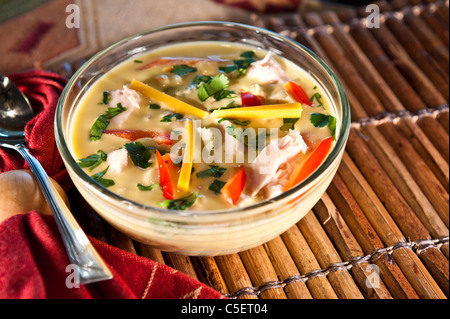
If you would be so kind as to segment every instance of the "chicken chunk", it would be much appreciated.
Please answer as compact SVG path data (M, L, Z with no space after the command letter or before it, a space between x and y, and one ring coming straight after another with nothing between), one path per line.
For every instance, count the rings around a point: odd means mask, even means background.
M109 107L114 108L120 103L123 107L127 109L127 110L116 116L110 121L110 124L115 125L121 127L122 125L130 115L134 113L140 109L141 96L136 91L131 89L124 85L123 89L117 90L111 92L111 99L109 103Z
M107 159L107 163L109 166L108 174L110 174L113 176L119 176L128 165L129 161L128 156L128 151L125 149L119 149L108 154Z
M248 189L253 197L263 190L263 195L268 198L281 194L286 186L289 182L289 178L294 168L290 163L292 159L301 153L305 153L308 148L301 135L298 131L291 130L288 134L279 140L272 140L267 147L264 148L252 164L247 168L248 184Z
M280 64L274 59L270 53L268 53L265 58L259 61L253 63L249 68L247 72L247 78L248 78L256 83L264 85L267 84L275 84L280 82L284 82L288 81L288 77Z

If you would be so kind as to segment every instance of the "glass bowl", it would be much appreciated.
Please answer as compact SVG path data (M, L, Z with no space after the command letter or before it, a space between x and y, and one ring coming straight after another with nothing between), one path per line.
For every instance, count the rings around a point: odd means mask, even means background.
M102 218L119 230L135 240L155 247L164 251L196 256L209 256L229 254L249 249L269 241L289 229L310 211L327 189L335 174L342 158L350 127L350 111L347 98L340 82L330 68L318 57L306 48L294 41L271 31L247 25L224 22L196 22L171 25L154 29L125 39L96 54L79 69L70 80L62 94L56 111L55 128L57 145L70 176L80 193ZM324 89L327 97L331 102L332 111L337 118L337 139L328 157L316 171L300 184L275 198L263 201L248 207L214 211L170 211L157 207L152 207L128 200L95 183L78 164L71 151L70 138L71 126L77 104L95 81L120 63L154 49L171 44L183 43L190 41L223 41L240 43L268 50L295 63L302 68L309 71L313 77Z

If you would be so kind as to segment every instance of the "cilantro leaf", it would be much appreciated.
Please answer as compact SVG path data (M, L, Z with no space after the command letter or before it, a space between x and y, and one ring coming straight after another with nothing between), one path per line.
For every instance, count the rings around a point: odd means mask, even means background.
M155 183L149 186L145 186L141 184L138 184L137 186L140 191L152 191L155 187L159 187L162 188L160 184L159 183Z
M166 116L164 116L160 122L172 122L174 118L177 120L179 120L183 118L183 115L182 115L178 113L173 113L171 114L170 114Z
M103 99L102 103L105 105L108 105L111 100L111 96L109 92L108 91L104 91L103 94Z
M219 67L219 70L227 74L231 73L235 71L238 71L239 75L239 77L244 75L246 74L248 69L252 63L256 61L257 56L256 55L253 51L249 51L242 53L240 57L244 59L236 60L234 60L232 65L230 65L223 67Z
M212 79L212 77L210 76L201 75L197 75L191 83L191 84L196 85L198 85L203 82L205 83L209 83Z
M333 116L320 113L312 113L311 116L310 120L312 124L316 127L317 127L321 128L326 126L331 130L334 141L336 138L336 133L337 119Z
M78 165L83 168L91 168L88 170L92 171L97 167L107 160L107 154L100 150L96 153L98 154L91 155L85 158L79 160Z
M199 178L203 178L212 177L219 178L223 176L227 169L226 168L222 168L218 166L210 165L210 169L200 172L199 172L195 175Z
M161 106L157 104L150 104L149 107L149 109L161 109Z
M283 125L280 129L281 131L286 132L290 130L294 130L295 128L295 124L298 122L299 118L286 118L284 119L283 120L284 124Z
M100 139L109 124L109 123L112 118L127 110L119 103L118 103L116 108L107 108L106 113L99 116L93 125L91 129L90 136L90 140L92 141L96 141Z
M321 101L322 95L319 93L317 92L310 98L311 102L315 102L313 101L316 100L318 104L318 106L322 107L323 109L324 107Z
M178 75L183 76L189 73L195 72L198 70L195 68L191 67L187 65L175 65L171 71L170 72Z
M196 192L195 192L190 195L186 197L174 200L166 200L162 203L157 204L161 207L164 208L171 210L185 210L193 206L196 202L199 196L200 195Z
M221 192L222 188L226 185L226 183L219 180L214 180L214 182L210 185L208 189L212 191L217 195Z
M107 188L112 186L116 184L115 183L113 180L109 179L105 179L103 178L109 169L109 165L105 170L90 177L92 178L92 179L101 185Z
M149 162L151 155L150 149L143 145L142 143L138 142L131 142L133 143L128 143L124 145L125 149L128 151L129 155L135 166L145 169L151 166L152 164L153 163Z
M198 96L201 101L204 101L210 97L213 96L218 100L225 98L231 95L231 91L226 90L229 85L229 81L228 77L223 74L219 74L212 78L211 81L202 84L199 88L198 92Z

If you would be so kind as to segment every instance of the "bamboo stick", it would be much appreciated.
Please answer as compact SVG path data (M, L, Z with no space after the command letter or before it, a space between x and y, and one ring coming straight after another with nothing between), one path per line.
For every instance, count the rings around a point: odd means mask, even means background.
M327 191L340 211L342 216L356 238L359 244L363 249L365 254L368 255L379 249L384 247L383 243L376 233L367 219L356 201L344 183L338 173ZM379 268L381 278L388 288L393 298L398 299L418 299L416 292L400 270L397 264L389 262L389 258L379 258L373 261Z
M392 15L389 15L386 19L385 23L403 46L417 65L427 76L439 91L443 95L445 99L449 100L449 93L448 89L449 77L440 67L438 63L431 57L414 35L404 24Z
M438 15L434 13L430 10L422 10L420 14L421 16L441 39L448 48L450 41L448 26Z
M338 254L334 249L332 244L313 213L311 211L302 219L297 224L299 228L317 259L320 265L323 269L329 267L330 265L342 262L342 260ZM330 282L339 298L344 299L362 299L363 297L358 287L349 273L345 268L331 273L327 276Z
M445 160L449 163L449 136L446 132L444 128L440 125L437 122L434 118L427 116L422 116L417 119L417 123L423 131L429 138Z
M291 256L302 275L307 275L320 270L321 268L309 246L297 226L294 226L280 236L288 249ZM337 296L327 277L323 276L316 276L308 279L306 284L310 292L314 299L337 299Z
M377 129L372 124L366 124L361 129L362 133L367 137L366 142L372 152L378 161L402 195L426 228L434 238L440 238L449 235L448 229L432 205L406 167L395 152L391 145Z
M405 109L401 102L394 93L383 77L379 74L374 66L369 59L349 34L348 31L348 26L344 26L340 21L336 13L331 11L326 11L321 15L326 23L333 25L333 35L345 51L347 56L352 62L368 85L379 99L381 103L388 112L398 112Z
M283 281L289 278L300 276L300 274L281 237L277 237L264 245L264 247L275 269L279 278ZM307 287L305 282L298 281L292 283L288 285L284 288L286 294L289 299L313 299Z
M445 131L449 134L449 112L448 110L444 112L440 112L437 117L438 120L441 125Z
M219 269L222 275L227 286L229 291L232 295L240 291L243 289L252 287L252 283L245 268L239 255L237 254L230 254L232 255L220 256L215 257L216 262ZM249 293L240 295L238 299L259 299L255 294L251 294L250 290Z
M403 162L413 176L414 176L417 183L421 188L424 193L429 199L435 209L447 227L449 226L449 217L448 213L449 209L449 195L439 182L435 176L431 173L426 164L420 157L399 129L392 123L386 122L378 126L379 130L392 145ZM422 230L422 239L426 239L425 234ZM390 194L394 194L395 190L390 190ZM397 207L393 202L393 210ZM414 223L411 219L409 223ZM417 236L415 239L419 239Z
M449 168L448 163L441 154L435 147L428 137L414 121L410 118L403 118L395 121L397 125L408 138L410 142L429 168L440 182L447 192L449 192ZM434 118L433 122L438 125L439 125Z
M440 4L442 5L437 5L435 10L438 15L443 19L448 26L449 24L449 9L447 5L444 5Z
M395 222L373 190L346 152L340 169L340 175L351 192L378 235L386 246L392 246L406 241L403 235ZM406 248L395 250L392 255L403 273L420 298L440 299L445 297L441 290L420 260L417 257L412 250Z
M329 196L325 193L321 200L317 204L313 210L324 229L338 251L342 259L348 261L358 257L364 256L364 252L339 212ZM391 299L392 297L382 280L374 287L366 283L370 280L371 274L366 272L367 267L371 264L368 262L363 262L352 267L350 271L357 285L365 297L372 299Z
M382 47L416 91L428 107L436 107L440 105L446 104L447 99L444 96L433 84L424 73L412 60L386 25L382 24L379 28L371 28L372 33Z
M152 246L143 244L139 244L139 255L150 259L161 264L165 264L164 258L162 253L160 250L153 247Z
M106 223L106 229L108 237L108 242L113 246L128 252L135 254L137 254L134 245L133 241L127 236L110 225Z
M358 22L354 23L350 23L350 32L361 48L372 62L378 71L397 95L400 100L407 109L411 111L417 111L426 107L424 103L416 92L406 80L396 67L393 61L388 58L386 54L371 33Z
M375 116L385 111L383 106L378 98L369 87L346 55L346 53L335 39L332 34L333 31L331 27L326 28L318 28L314 35L315 38L327 54L339 72L340 75L349 86L350 89L360 102L366 112L370 116ZM318 14L311 13L305 17L305 21L311 26L320 25L322 20Z
M261 286L266 283L278 281L277 275L270 261L270 260L262 246L259 246L252 249L239 253L243 262L254 285L257 287ZM263 299L288 299L282 288L273 288L261 292L259 296Z
M199 280L191 259L188 256L180 255L173 253L168 252L164 252L163 255L167 265L197 280Z
M412 12L406 12L404 16L404 20L411 31L417 38L421 43L423 47L427 50L437 63L440 67L440 70L448 76L449 68L449 52L448 48L426 23L423 20L420 16Z
M197 274L200 281L204 283L223 294L229 294L228 288L218 267L214 257L192 257L191 259Z

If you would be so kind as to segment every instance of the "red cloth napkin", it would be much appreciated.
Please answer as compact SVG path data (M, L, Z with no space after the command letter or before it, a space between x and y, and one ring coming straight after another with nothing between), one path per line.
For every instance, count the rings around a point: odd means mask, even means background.
M0 224L0 299L23 299L64 299L68 298L87 299L98 299L102 298L113 299L123 298L166 299L215 299L223 297L220 293L201 283L167 266L113 247L93 238L89 239L113 272L114 279L73 288L73 270L65 268L70 264L52 215L43 217L36 211L23 215L13 216ZM53 122L57 102L66 82L57 75L42 71L27 72L8 76L28 97L37 114L26 127L26 139L31 152L36 156L48 173L66 189L71 189L71 184L55 144ZM21 157L11 151L0 148L0 172L29 168Z

